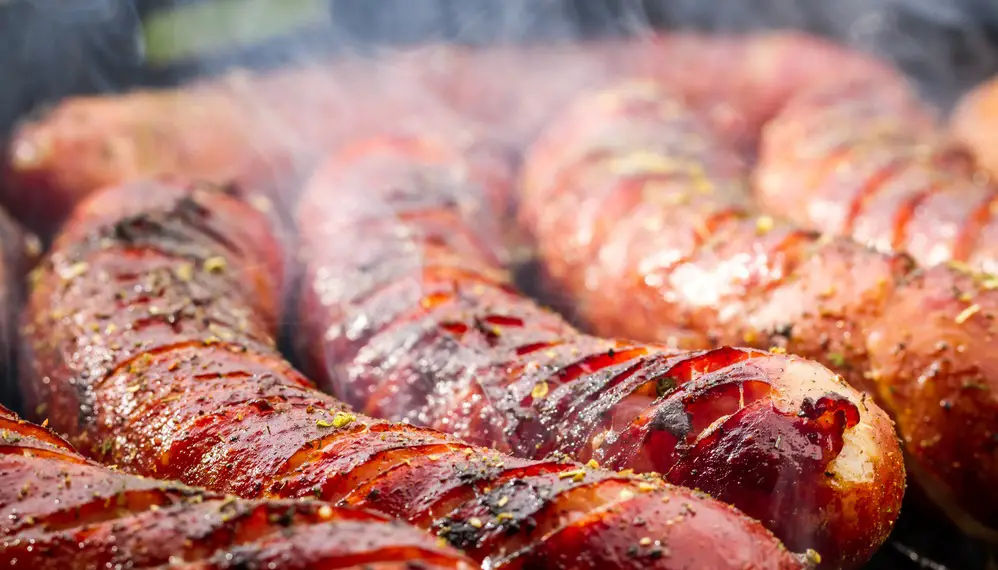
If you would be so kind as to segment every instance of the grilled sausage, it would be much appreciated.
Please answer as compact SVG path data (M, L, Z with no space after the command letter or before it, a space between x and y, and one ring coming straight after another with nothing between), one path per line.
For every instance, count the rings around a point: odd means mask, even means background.
M138 91L116 97L93 96L70 99L19 128L7 146L0 170L3 201L17 217L43 233L54 230L78 202L97 189L131 180L181 172L193 179L233 183L246 192L289 195L298 174L307 171L319 151L344 138L387 125L409 125L415 130L460 116L462 128L474 124L470 112L479 114L482 122L495 121L500 108L506 130L512 133L548 114L551 99L567 96L575 86L590 79L603 62L587 63L580 53L567 49L530 53L531 70L518 70L525 56L522 50L494 50L478 53L452 47L431 47L384 62L344 59L321 66L266 73L237 72L174 90ZM515 116L508 108L514 93L508 81L497 82L506 68L529 80L552 68L576 70L577 79L534 92L531 100L518 102Z
M744 148L752 147L760 127L800 85L895 73L882 63L825 41L794 32L721 38L684 32L648 38L548 46L494 47L478 50L439 45L400 53L383 61L343 59L313 67L270 73L237 73L176 89L139 91L123 95L72 98L20 126L8 143L0 173L3 204L38 232L54 228L81 198L102 187L165 173L177 173L221 183L236 180L245 191L262 191L275 186L287 195L297 174L310 167L318 152L343 138L404 124L416 129L457 118L462 128L477 128L514 145L528 141L551 112L584 87L597 85L613 77L650 74L677 87L693 106L710 110L711 118Z
M44 427L23 421L0 405L0 502L2 506L0 562L6 568L38 570L93 570L99 568L146 568L225 569L229 568L338 569L378 568L403 570L411 568L471 570L473 562L414 528L371 513L309 501L246 501L177 484L124 474L86 459L62 439Z
M378 420L348 411L342 403L320 392L280 356L273 345L281 258L264 216L224 192L163 182L144 182L113 188L93 196L77 209L35 276L23 327L26 388L35 404L46 403L54 428L67 432L85 453L132 472L184 482L245 497L312 497L375 510L432 531L491 568L613 569L618 568L801 568L803 563L758 523L698 492L672 487L658 479L610 472L560 460L525 461L473 446L432 430ZM722 540L724 550L709 547Z
M967 154L945 140L933 114L906 85L871 78L861 82L847 83L800 93L765 126L753 183L761 204L767 212L793 220L805 227L836 235L846 235L882 251L904 251L924 266L954 261L988 272L998 271L998 255L992 237L998 230L991 211L998 198L995 189L975 179Z
M998 113L995 108L997 101L998 80L992 78L982 83L964 95L957 104L950 118L950 134L973 154L977 165L993 175L998 172L998 155L995 154L994 127Z
M599 332L655 340L662 321L696 331L716 342L778 347L822 362L842 372L852 384L875 394L894 418L911 460L911 472L967 530L989 537L998 503L998 459L995 455L998 361L988 346L994 337L998 294L988 289L992 280L944 266L919 271L907 255L879 253L847 239L826 238L755 213L738 155L715 139L693 111L676 102L663 88L649 83L635 83L582 98L541 137L525 162L522 188L523 218L532 231L558 294L573 298L581 318Z
M899 511L905 481L900 450L887 415L821 365L787 355L732 348L695 352L582 335L560 317L514 291L494 248L499 239L489 222L490 204L509 187L493 161L486 161L480 148L457 152L427 138L387 137L348 147L319 168L304 194L298 215L307 265L298 336L305 359L329 388L368 414L426 425L524 457L544 457L556 452L617 469L661 472L673 483L702 489L760 519L794 549L815 548L832 565L864 561L887 536ZM570 215L585 219L597 210L572 208ZM618 297L606 296L600 306L619 304ZM547 240L558 243L570 236L549 234ZM622 319L635 311L624 301Z

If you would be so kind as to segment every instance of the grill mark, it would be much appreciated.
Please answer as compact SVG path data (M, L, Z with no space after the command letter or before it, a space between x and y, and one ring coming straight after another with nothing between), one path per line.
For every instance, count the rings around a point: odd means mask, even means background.
M377 431L375 426L362 425L354 423L346 429L339 429L334 433L307 441L291 456L286 460L284 464L271 475L271 479L275 482L285 479L297 469L309 463L313 463L321 458L324 449L337 441L356 433L366 431Z
M964 262L968 261L980 240L980 234L983 230L995 217L995 213L998 209L998 189L991 189L990 193L985 198L970 214L964 223L955 240L952 256L953 261Z
M937 180L933 180L928 187L914 193L904 200L895 213L894 224L894 230L891 237L891 248L894 250L903 250L905 242L907 241L907 227L914 216L916 211L929 197L943 190L943 183Z
M845 220L841 232L845 235L851 235L854 230L857 219L863 214L864 210L875 197L879 194L881 190L887 187L887 183L894 177L902 172L907 164L906 160L897 157L865 179L859 189L850 199Z
M640 389L643 383L633 385L627 381L638 376L643 364L650 362L639 356L638 362L614 375L607 381L581 399L566 398L568 402L561 406L557 413L550 414L549 418L558 418L558 423L564 426L582 426L584 431L577 439L573 448L566 447L566 443L550 437L545 443L549 453L555 445L559 451L575 455L586 446L591 444L595 433L599 430L600 422L594 421L588 423L580 421L582 415L592 415L593 408L599 407L607 411ZM612 393L612 397L607 397Z
M796 272L808 258L807 254L799 250L805 248L813 243L817 238L813 232L800 229L794 229L785 236L783 240L777 243L767 255L769 260L784 260L785 265L778 277L768 280L761 286L756 286L756 298L763 298L785 284L787 279Z
M430 455L459 453L461 449L472 449L468 446L452 443L433 443L399 449L385 450L374 455L370 460L355 468L351 475L358 470L364 469L370 464L378 462L384 464L396 458L390 457L395 454L404 455L414 455L415 457L402 457L380 470L369 478L363 479L351 490L337 501L342 504L349 504L369 494L370 490L392 474L423 460L430 461L437 461L428 457ZM416 511L407 514L407 520L411 521L424 516L426 512Z
M547 499L538 510L530 513L516 513L509 523L518 526L533 520L537 525L528 533L521 533L516 536L521 540L514 540L512 545L506 544L507 547L512 546L516 551L536 549L538 545L543 543L554 533L563 527L575 524L560 522L566 517L557 517L550 514L559 510L562 503L571 503L575 495L581 495L595 491L600 487L610 487L620 483L610 475L605 478L571 487ZM475 549L479 551L494 549L494 544L506 538L503 533L497 529L488 535L480 539ZM600 512L606 505L600 505L593 508L590 504L580 517L584 519L591 517L595 512ZM488 504L488 497L482 497L478 502ZM597 499L586 502L593 503L599 503Z
M8 530L12 535L33 528L41 527L49 532L57 532L111 521L136 515L167 504L172 500L179 500L185 496L180 492L166 489L146 488L148 489L128 489L107 497L102 497L39 517L23 518L21 524L14 525ZM112 501L115 508L108 508Z
M426 511L421 517L409 521L421 527L437 526L434 521L447 518L473 499L477 497L484 487L489 486L496 488L509 484L515 481L524 482L530 478L566 470L564 464L546 461L535 463L527 467L520 467L509 469L490 467L491 471L482 470L474 475L471 480L441 495L433 506Z
M571 522L562 525L546 533L531 544L505 557L498 562L497 566L502 567L507 564L515 566L517 559L527 556L540 544L545 543L558 534L577 527L584 527L597 524L608 513L612 513L625 504L638 500L640 495L629 497L622 497L604 504L587 512L584 516L578 518ZM608 484L614 480L606 479L596 484Z
M0 445L0 455L11 456L20 456L28 458L34 458L55 459L72 463L83 464L89 463L81 457L72 455L68 453L64 453L47 449L30 446L10 445Z
M25 422L12 420L4 416L0 415L0 435L4 429L16 434L20 437L29 437L75 454L75 451L69 443L47 430L36 425ZM0 441L7 438L0 437Z
M94 382L90 386L92 390L97 391L101 390L107 381L138 362L139 360L180 351L187 348L198 347L202 347L206 345L203 341L183 341L164 345L139 352L128 358L111 368Z

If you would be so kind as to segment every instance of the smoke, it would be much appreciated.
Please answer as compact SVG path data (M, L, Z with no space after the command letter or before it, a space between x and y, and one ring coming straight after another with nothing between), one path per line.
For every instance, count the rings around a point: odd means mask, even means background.
M7 0L0 3L0 133L5 132L19 116L37 106L75 93L116 91L129 85L128 77L133 76L141 67L141 58L131 31L138 18L131 3L112 0L78 0L71 2L56 0Z
M5 130L28 111L76 93L114 92L133 87L177 83L242 67L261 69L294 65L316 65L338 57L366 58L375 54L417 51L417 46L437 42L471 45L571 42L578 39L616 36L643 37L662 29L694 29L721 32L738 32L774 28L797 28L824 35L890 60L914 77L924 95L945 108L966 88L998 70L998 4L985 0L378 0L317 0L328 8L321 18L308 11L300 20L276 18L264 0L215 2L233 9L211 22L219 28L200 30L163 18L171 8L197 2L133 2L126 0L0 0L0 128ZM261 128L282 145L294 148L299 126L274 112L271 98L249 96L246 104ZM347 86L332 79L321 86L331 91L293 94L304 104L323 109L324 99L349 97ZM434 111L434 116L457 116L430 90L400 94ZM550 69L569 83L583 80L589 69ZM297 0L270 0L269 5L305 5ZM223 28L232 30L231 42L220 41ZM512 66L494 70L498 74L519 72ZM192 45L179 45L193 36ZM898 568L888 559L884 567ZM439 73L447 74L447 61ZM317 124L326 118L318 112Z
M825 34L889 58L913 75L932 98L947 106L959 91L997 70L995 57L998 23L998 6L986 0L718 0L706 3L699 0L418 0L385 0L374 3L364 0L317 0L308 3L328 7L328 19L227 46L222 46L165 63L148 56L143 24L177 6L190 7L202 2L105 0L8 0L0 3L0 123L4 130L31 108L72 94L115 91L137 85L171 83L202 75L219 73L234 66L266 67L327 58L330 54L365 53L387 46L408 46L435 41L474 44L535 42L615 35L641 36L653 28L694 28L721 32L793 27ZM246 32L276 19L263 5L290 7L307 3L300 0L213 0L215 4L230 4L235 8L221 25Z

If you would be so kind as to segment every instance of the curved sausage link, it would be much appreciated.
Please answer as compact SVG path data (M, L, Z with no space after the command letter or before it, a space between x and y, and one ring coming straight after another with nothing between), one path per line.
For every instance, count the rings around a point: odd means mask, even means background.
M998 463L993 442L998 426L998 359L987 346L994 339L998 293L987 290L990 282L944 265L920 272L905 255L879 253L847 239L821 239L815 234L755 213L738 155L714 138L692 112L677 103L662 87L638 82L584 97L543 135L526 160L523 187L523 218L533 231L557 293L575 299L580 316L599 332L654 340L659 337L658 322L695 330L716 342L778 347L820 361L844 373L851 384L869 389L893 416L911 460L913 474L966 529L989 536L996 520Z
M225 568L350 569L360 566L404 570L415 562L430 570L471 570L475 563L416 529L371 513L309 501L247 501L168 482L127 475L87 460L47 428L24 421L0 405L0 563L6 568L38 570L85 570L116 567L141 568Z
M885 539L898 512L905 482L900 451L889 419L881 410L821 365L788 355L732 348L692 352L580 334L560 317L513 290L493 248L499 240L488 222L490 197L508 191L501 176L483 168L481 153L454 150L428 139L386 137L349 147L326 162L311 179L298 213L307 266L301 314L303 354L332 390L368 413L437 428L526 457L544 457L556 452L619 469L662 472L670 482L704 490L760 519L794 549L815 548L833 564L863 560ZM536 198L577 222L623 211L623 201L596 201L550 195ZM658 327L669 320L644 317L637 300L608 295L595 302L603 311ZM555 229L540 244L542 251L581 255L565 247L576 236ZM613 167L623 172L647 167L648 152ZM592 191L612 190L609 177L587 179ZM684 331L659 327L657 336L683 340ZM657 136L654 123L634 136ZM586 140L568 136L561 149ZM592 158L613 148L592 149ZM676 142L698 149L688 138ZM603 229L591 225L588 238Z
M471 445L431 430L378 420L348 411L342 403L320 392L278 354L272 338L277 312L280 256L265 217L242 202L213 189L147 181L100 192L78 208L35 276L24 323L26 383L34 404L45 403L54 427L67 433L88 454L132 472L166 478L246 497L294 498L309 497L375 510L432 531L491 568L637 569L722 568L800 568L803 564L759 524L700 493L668 486L659 479L614 473L560 460L524 461ZM723 553L708 546L724 540Z

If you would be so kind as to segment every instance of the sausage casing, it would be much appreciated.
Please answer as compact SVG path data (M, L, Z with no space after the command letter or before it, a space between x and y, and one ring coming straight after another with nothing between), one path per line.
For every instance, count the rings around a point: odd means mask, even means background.
M124 474L88 460L48 429L22 420L8 410L0 406L0 502L2 506L0 562L7 568L38 570L89 570L106 567L211 569L276 567L303 570L366 567L405 570L414 562L428 569L472 570L475 563L414 528L368 512L337 507L313 501L248 501L167 482Z
M877 252L849 239L821 238L817 234L759 213L752 204L745 168L736 152L715 137L695 111L680 104L664 87L648 83L633 83L583 97L539 139L524 165L522 217L533 232L556 293L575 300L580 317L599 332L655 340L661 321L695 331L716 342L782 349L820 361L845 375L852 385L867 389L893 415L913 466L912 473L966 529L986 536L997 521L993 518L998 461L991 442L996 426L994 355L985 347L994 336L993 311L998 305L998 294L987 290L988 280L945 265L922 271L905 254Z
M163 182L146 182L110 188L79 206L35 275L23 326L26 389L35 405L44 403L55 428L67 433L88 454L132 472L171 479L245 497L288 498L312 497L377 511L432 531L476 560L496 568L634 569L643 568L800 568L802 563L757 522L700 493L670 486L655 478L616 473L559 460L525 461L473 446L432 430L364 417L319 391L278 354L272 336L277 323L281 254L265 216L222 190ZM729 546L722 554L706 547L719 539Z
M885 538L897 516L905 481L900 451L887 415L823 366L789 355L734 348L681 353L673 348L583 335L554 313L516 292L501 265L492 215L496 196L510 190L500 166L479 147L457 150L430 138L385 137L350 146L324 163L311 180L300 205L299 220L307 264L298 337L311 368L350 403L371 414L430 426L525 457L544 457L556 452L617 469L661 472L671 482L702 489L762 520L795 549L814 548L831 562L865 559ZM665 326L658 331L683 344L686 332ZM598 302L608 312L619 300L608 295ZM573 207L570 215L582 219L597 212ZM547 235L549 241L563 244L569 234ZM624 304L621 319L637 313Z

